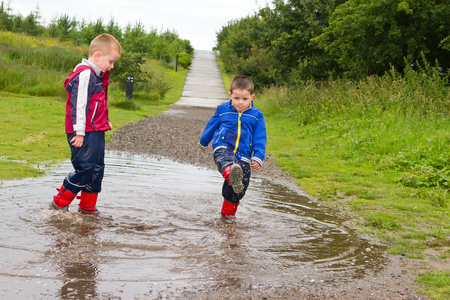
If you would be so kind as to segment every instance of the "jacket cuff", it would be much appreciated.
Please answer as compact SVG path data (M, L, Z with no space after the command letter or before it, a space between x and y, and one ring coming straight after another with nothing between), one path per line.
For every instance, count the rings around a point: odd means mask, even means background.
M207 150L207 146L200 145L202 144L199 142L198 145L200 148L205 150L206 148Z
M257 157L252 157L251 160L258 162L260 165L261 167L263 165L263 161Z

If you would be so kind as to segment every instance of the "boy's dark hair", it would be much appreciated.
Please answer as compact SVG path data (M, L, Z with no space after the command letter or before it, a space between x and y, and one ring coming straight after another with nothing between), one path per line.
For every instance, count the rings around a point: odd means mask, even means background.
M251 79L247 76L241 75L237 75L239 76L234 77L232 81L231 82L230 89L230 93L232 93L234 89L246 90L250 92L250 94L253 94L254 90L254 85Z

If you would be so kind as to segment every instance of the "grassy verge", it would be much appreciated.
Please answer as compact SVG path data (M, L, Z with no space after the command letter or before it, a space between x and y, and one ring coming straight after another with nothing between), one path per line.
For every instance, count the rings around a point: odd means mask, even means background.
M66 145L64 142L64 116L60 113L64 111L64 106L63 102L50 98L14 94L0 93L0 110L3 114L0 118L0 130L2 131L0 143L1 150L0 167L0 178L1 180L43 175L45 168L56 160L67 157Z
M449 299L450 288L441 282L448 282L448 270L450 259L450 227L448 181L448 141L450 129L448 119L437 115L424 118L417 115L405 114L393 110L380 113L375 109L359 114L330 114L323 118L318 112L315 120L304 122L301 115L310 113L306 107L301 107L292 99L293 95L280 88L264 91L255 101L255 105L264 111L268 130L268 151L283 168L310 194L328 205L340 208L353 220L354 226L362 234L373 238L389 246L388 252L420 260L424 265L442 265L441 269L419 274L428 276L418 281L425 286L422 290L436 299ZM318 89L310 96L318 102L330 95L328 90L323 96ZM346 96L353 91L346 90Z
M225 90L228 93L230 89L230 85L233 78L233 75L226 72L225 73L223 63L220 59L217 51L215 51L215 55L219 65L219 67L221 71L222 79L224 84Z

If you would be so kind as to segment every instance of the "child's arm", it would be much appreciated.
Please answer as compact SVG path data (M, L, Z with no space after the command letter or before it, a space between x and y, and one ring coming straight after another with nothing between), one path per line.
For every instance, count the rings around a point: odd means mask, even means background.
M92 70L86 69L81 72L72 80L70 84L71 88L70 88L71 98L70 102L71 108L70 116L72 120L74 134L77 136L85 136L87 106L92 95L91 80L90 82Z
M207 146L205 150L205 148L200 147L201 151L204 153L206 153L206 149L209 148L209 146Z
M266 145L267 141L267 136L265 123L263 115L261 114L258 119L259 119L254 130L253 135L253 156L251 159L251 167L255 169L259 169L262 165L265 158Z
M200 140L198 144L200 148L203 153L206 153L206 149L209 148L209 144L212 139L215 132L219 127L220 125L220 116L217 108L215 113L210 119L205 128L200 138Z

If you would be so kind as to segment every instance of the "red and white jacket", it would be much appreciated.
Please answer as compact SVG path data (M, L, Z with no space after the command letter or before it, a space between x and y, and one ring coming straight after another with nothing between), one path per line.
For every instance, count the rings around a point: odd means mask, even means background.
M102 131L106 131L111 129L108 116L107 93L110 78L108 72L101 71L96 65L85 59L81 63L76 66L74 70L64 82L65 89L68 93L66 106L65 125L65 131L68 135L73 133L84 136L86 132Z

